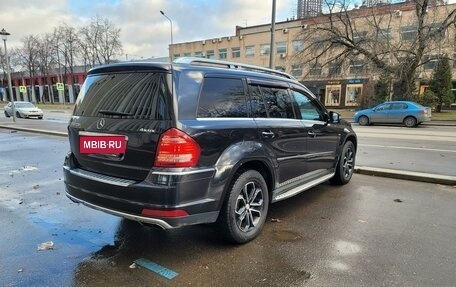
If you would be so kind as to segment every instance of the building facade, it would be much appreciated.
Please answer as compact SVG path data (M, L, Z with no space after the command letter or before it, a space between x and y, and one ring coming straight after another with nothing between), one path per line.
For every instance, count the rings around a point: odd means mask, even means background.
M272 50L270 43L271 35L270 30L271 24L246 27L236 27L235 35L170 45L170 55L174 59L180 57L199 57L245 63L265 67L269 67L269 58L272 53L275 69L284 71L292 75L309 88L327 107L355 107L360 105L360 98L370 96L374 82L378 80L382 72L372 63L361 57L339 63L311 63L315 53L302 54L306 50L313 50L308 48L313 44L318 55L318 49L325 49L315 44L319 35L312 35L312 27L327 23L328 19L327 14L314 17L278 22L275 26L275 43ZM352 10L347 13L352 21L358 22L359 30L366 29L353 34L352 42L361 40L374 34L362 21L366 21L371 14L388 15L388 29L379 29L375 34L384 33L388 40L399 45L392 45L397 51L388 51L400 58L400 48L411 44L417 32L413 25L415 17L415 6L410 2L382 5L378 7L368 7ZM456 59L456 39L455 26L451 25L438 41L431 41L428 45L423 61L417 72L417 88L422 94L427 87L439 55L447 55L452 59ZM437 26L452 11L456 9L456 4L432 6L428 12ZM452 71L453 85L456 89L456 61L452 61Z
M322 13L322 0L298 0L297 5L297 18L299 19L318 16Z
M28 101L36 103L74 103L86 76L86 69L82 67L73 67L73 74L62 74L57 69L52 71L46 76L39 74L33 77L28 76L26 72L13 72L11 75L12 83L13 99L16 101ZM5 74L1 79L1 87L0 100L6 102L11 100L8 87L7 78Z

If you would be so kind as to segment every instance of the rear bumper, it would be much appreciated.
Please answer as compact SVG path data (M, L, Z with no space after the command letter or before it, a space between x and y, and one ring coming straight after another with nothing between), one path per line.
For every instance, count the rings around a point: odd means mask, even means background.
M215 171L214 169L203 169L188 171L152 171L144 181L137 181L112 177L70 166L66 160L63 170L67 196L74 202L81 203L91 208L132 220L155 225L167 229L190 225L216 222L219 212L218 208L220 200L210 193L211 180ZM144 210L174 211L175 210L184 211L185 215L164 217L150 216L145 215Z

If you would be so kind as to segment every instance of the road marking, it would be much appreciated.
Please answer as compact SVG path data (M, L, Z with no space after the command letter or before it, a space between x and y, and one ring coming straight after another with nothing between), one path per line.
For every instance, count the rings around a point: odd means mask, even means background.
M364 144L360 144L357 146L374 147L384 148L401 149L408 149L413 150L428 151L441 152L456 153L456 150L452 150L436 149L421 148L413 147L408 147L394 146L380 145Z
M178 275L179 274L169 269L158 264L143 258L141 258L136 260L135 259L134 263L160 275L168 279L172 279Z

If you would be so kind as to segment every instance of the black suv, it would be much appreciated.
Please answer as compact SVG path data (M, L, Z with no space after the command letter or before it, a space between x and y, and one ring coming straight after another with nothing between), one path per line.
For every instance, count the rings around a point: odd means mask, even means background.
M350 124L340 119L339 114L327 111L307 88L285 73L254 66L195 58L180 58L171 63L131 62L96 67L90 70L78 96L68 128L71 151L65 158L64 173L67 196L74 201L105 212L167 229L189 225L215 222L229 240L239 243L250 241L259 234L266 220L269 204L288 198L327 180L337 184L346 184L352 177L355 161L357 138Z

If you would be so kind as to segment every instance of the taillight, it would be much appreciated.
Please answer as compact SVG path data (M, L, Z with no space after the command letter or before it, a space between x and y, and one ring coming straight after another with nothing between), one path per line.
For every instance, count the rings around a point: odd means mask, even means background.
M163 133L160 137L157 148L157 151L155 161L155 166L162 167L193 167L197 165L200 153L200 148L196 141L185 133L175 128L171 128Z

